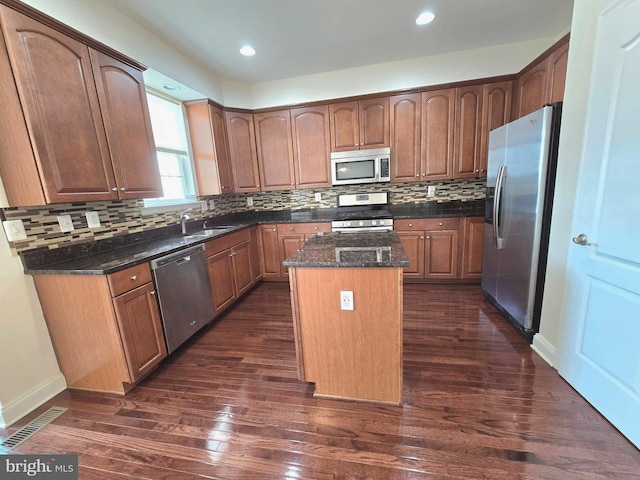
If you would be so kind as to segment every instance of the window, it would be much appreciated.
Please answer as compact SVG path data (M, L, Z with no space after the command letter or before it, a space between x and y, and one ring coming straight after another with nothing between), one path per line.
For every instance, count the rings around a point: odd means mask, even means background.
M156 207L161 206L183 208L185 203L193 203L196 199L191 163L187 146L185 122L181 102L148 89L147 97L157 156L164 197L145 200L145 207Z

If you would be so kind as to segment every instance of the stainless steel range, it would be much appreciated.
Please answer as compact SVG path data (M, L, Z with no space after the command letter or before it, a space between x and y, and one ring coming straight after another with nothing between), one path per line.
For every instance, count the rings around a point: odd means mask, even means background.
M393 230L393 219L389 210L389 192L377 192L375 193L348 194L338 195L338 211L331 223L332 231L337 232L387 231Z

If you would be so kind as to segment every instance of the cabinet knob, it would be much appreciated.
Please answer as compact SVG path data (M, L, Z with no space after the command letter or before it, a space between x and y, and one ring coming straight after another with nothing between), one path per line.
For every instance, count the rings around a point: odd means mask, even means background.
M420 177L420 174L418 173L414 176L419 177Z
M478 169L476 169L475 172L477 173L481 170Z
M444 224L441 222L439 222L439 226L442 226Z
M194 326L196 323L195 319L194 321L190 322L189 324L190 326Z
M426 176L426 173L422 173L422 176Z
M292 231L293 231L293 227L289 227L289 230Z
M125 191L127 190L126 187L122 187L120 190L124 192Z
M411 223L409 223L409 227L413 227L413 224Z
M111 190L115 192L119 191L118 190L118 188L117 187L113 187Z
M430 236L427 236L424 238L429 239L430 239Z
M155 296L156 293L155 290L153 290L150 292L150 296L151 295Z
M271 230L274 232L276 232L276 229L274 228Z
M137 275L133 275L132 277L131 275L131 280L133 281L137 280Z
M422 236L421 235L420 239L424 239L426 237Z
M319 230L318 229L317 225L316 227L314 227L315 230Z

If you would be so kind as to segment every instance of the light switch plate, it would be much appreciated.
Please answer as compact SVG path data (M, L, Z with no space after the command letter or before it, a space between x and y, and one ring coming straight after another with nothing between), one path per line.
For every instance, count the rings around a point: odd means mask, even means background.
M61 232L69 232L74 230L73 221L72 223L71 216L69 215L60 215L56 217L60 226Z
M321 192L316 192L315 195L315 200L316 202L320 202L322 200L322 196Z
M254 202L253 201L253 197L247 197L247 206L253 206Z
M427 195L428 197L432 197L436 195L436 187L434 186L428 186Z
M101 225L98 212L94 211L89 211L85 213L85 214L87 221L88 227L91 228L99 228Z
M8 241L13 242L26 239L27 237L22 220L18 219L19 220L12 220L2 221L3 225L6 235Z

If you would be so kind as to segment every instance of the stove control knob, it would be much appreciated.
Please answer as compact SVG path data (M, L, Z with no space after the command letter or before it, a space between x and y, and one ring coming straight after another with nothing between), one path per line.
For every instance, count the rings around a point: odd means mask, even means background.
M364 222L363 221L359 221L359 226L364 226Z
M376 220L372 220L372 226L376 226L377 225L377 221Z
M351 224L351 222L349 221L345 222L343 222L343 227L349 227Z

